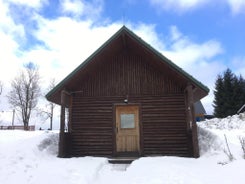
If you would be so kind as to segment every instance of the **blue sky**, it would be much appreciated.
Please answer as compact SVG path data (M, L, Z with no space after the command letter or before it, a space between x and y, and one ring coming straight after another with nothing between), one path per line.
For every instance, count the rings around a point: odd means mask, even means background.
M222 0L218 1L206 0L125 0L120 1L108 0L91 0L91 1L79 0L0 0L0 79L4 84L4 93L6 94L10 88L9 82L13 79L24 64L31 61L39 65L40 71L42 78L41 84L44 94L50 80L54 77L58 82L62 79L80 64L123 25L125 25L143 39L179 66L199 80L210 88L210 95L202 100L208 113L212 113L213 89L216 76L221 73L228 67L236 74L241 74L245 77L245 0ZM0 110L5 110L9 108L4 95L1 95L1 105Z

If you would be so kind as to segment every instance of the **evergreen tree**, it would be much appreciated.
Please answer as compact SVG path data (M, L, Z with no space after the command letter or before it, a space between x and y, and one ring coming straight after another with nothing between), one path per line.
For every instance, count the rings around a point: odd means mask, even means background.
M222 118L228 116L228 115L232 115L236 113L238 109L235 110L233 104L237 102L234 102L234 96L236 95L234 89L235 85L236 77L229 68L224 73L223 81L224 83L224 106L223 104L224 113Z
M245 102L245 81L242 76L238 77L232 73L231 69L227 69L223 74L223 76L219 75L218 76L215 85L214 96L214 100L213 104L214 108L214 115L217 117L222 118L226 117L230 115L236 114L236 113L239 109Z
M221 117L224 112L223 106L224 104L224 88L223 79L221 75L218 75L217 79L215 83L215 87L214 94L215 98L214 99L214 105L213 103L214 109L214 115L217 117Z
M234 102L237 102L233 104L235 109L239 110L245 103L245 81L244 79L240 74L239 78L236 79L235 84L233 98L234 98Z

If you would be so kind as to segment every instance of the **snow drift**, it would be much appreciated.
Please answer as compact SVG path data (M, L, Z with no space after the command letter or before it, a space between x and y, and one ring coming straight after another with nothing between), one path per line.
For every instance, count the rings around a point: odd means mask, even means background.
M116 183L121 184L125 183L140 184L219 184L217 183L228 184L234 183L239 184L243 184L245 180L244 169L245 171L245 161L239 139L240 136L245 136L245 114L241 114L221 119L214 119L198 123L199 142L201 157L197 159L192 158L170 157L144 157L135 161L130 165L112 165L108 163L107 158L90 157L86 157L63 159L56 157L58 148L58 132L38 131L32 132L4 130L6 131L0 131L0 184L13 184L17 183L30 184L48 183L71 184L101 184ZM226 135L228 144L235 159L231 163L225 153L226 145L224 135Z

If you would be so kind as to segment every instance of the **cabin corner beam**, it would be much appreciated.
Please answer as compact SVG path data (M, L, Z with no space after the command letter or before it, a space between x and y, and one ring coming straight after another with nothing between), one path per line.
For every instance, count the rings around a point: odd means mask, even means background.
M197 158L200 156L199 153L198 137L197 132L197 128L195 116L194 99L194 93L196 89L195 88L193 85L189 84L186 88L187 96L187 129L188 133L191 139L192 145L192 153L193 157Z
M61 104L60 121L60 125L59 142L59 150L58 157L65 157L67 152L65 144L65 120L66 118L65 113L66 107L69 107L69 100L70 96L68 92L64 90L62 90L61 93Z

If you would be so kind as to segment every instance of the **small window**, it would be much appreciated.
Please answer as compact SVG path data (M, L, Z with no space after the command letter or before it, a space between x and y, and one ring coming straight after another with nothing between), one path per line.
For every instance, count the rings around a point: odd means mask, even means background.
M135 128L135 114L121 114L120 117L120 123L121 121L120 125L121 124L120 126L122 129L127 128Z

